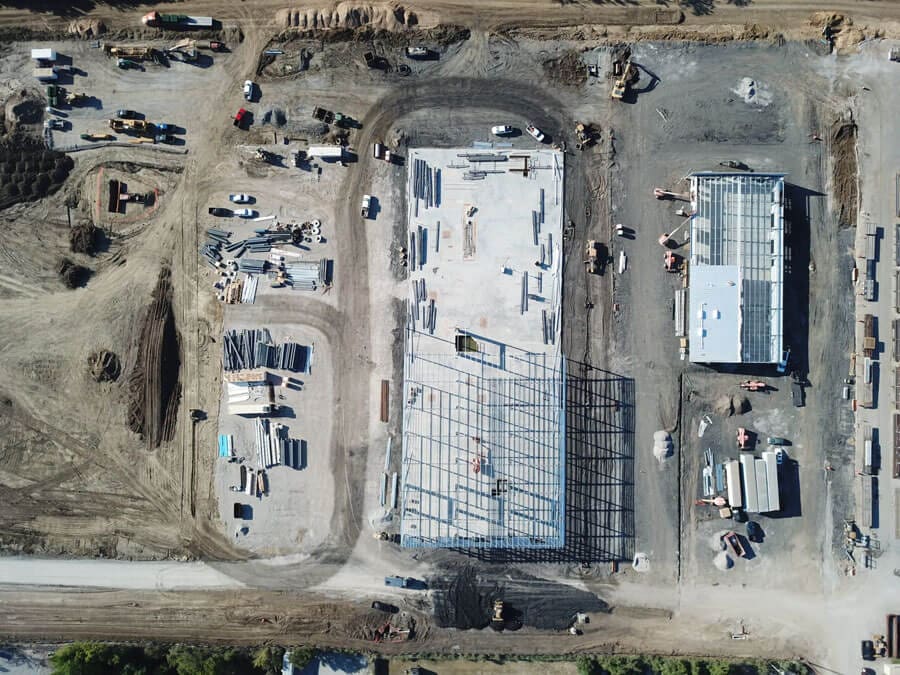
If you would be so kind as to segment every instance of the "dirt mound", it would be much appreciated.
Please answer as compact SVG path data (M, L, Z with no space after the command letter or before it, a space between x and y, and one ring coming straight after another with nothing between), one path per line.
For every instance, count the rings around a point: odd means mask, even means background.
M97 37L106 33L107 28L103 21L98 19L89 19L83 18L74 20L68 25L67 30L69 34L77 36L81 38L90 38Z
M98 230L93 223L89 222L77 225L70 230L70 251L77 253L83 253L89 255L93 255L96 251L96 247Z
M751 410L751 405L749 400L746 396L738 395L733 396L729 395L724 395L716 400L713 409L716 414L725 417L729 417L733 415L743 415Z
M69 289L73 289L83 285L89 277L91 272L88 268L77 264L67 258L61 258L57 264L56 270L59 277L63 284Z
M120 361L116 354L104 349L102 349L97 352L92 353L88 358L88 364L91 376L96 382L114 381L118 379L121 371Z
M402 30L419 24L417 14L402 7L385 4L360 4L341 2L332 9L287 9L279 10L276 15L276 21L282 28L297 28L303 30L353 29L368 26L394 31Z
M587 71L586 66L582 61L580 53L575 50L570 50L561 57L547 60L542 63L545 72L549 79L567 86L571 86L575 87L583 85L587 79Z
M6 115L6 119L14 125L24 124L29 125L37 124L41 122L43 115L44 107L41 101L36 99L15 97L8 105Z
M129 377L129 397L128 426L147 441L149 447L156 447L173 438L180 395L180 337L176 329L172 305L171 273L168 267L163 267L153 294L153 299L141 322L135 364Z
M832 163L832 181L839 227L851 227L856 225L857 221L858 196L857 183L857 126L853 121L837 120L832 126L830 139Z

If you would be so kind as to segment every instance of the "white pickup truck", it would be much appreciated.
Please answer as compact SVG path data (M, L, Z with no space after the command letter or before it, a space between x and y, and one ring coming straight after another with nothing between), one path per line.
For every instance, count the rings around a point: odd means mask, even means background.
M362 218L366 219L369 217L369 213L371 204L371 195L367 194L363 196L361 203L361 214Z

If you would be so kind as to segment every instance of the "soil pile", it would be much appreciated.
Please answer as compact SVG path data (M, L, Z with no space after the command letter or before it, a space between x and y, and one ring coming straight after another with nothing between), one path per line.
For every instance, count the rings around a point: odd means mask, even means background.
M70 251L77 253L83 253L89 255L93 255L96 251L97 233L97 229L94 224L89 222L77 225L70 230Z
M856 156L857 128L855 122L839 120L833 123L831 137L832 173L832 180L839 226L846 227L856 226L857 221L857 204L858 200L857 181L857 160Z
M417 14L402 7L385 4L360 4L341 2L332 9L287 9L279 10L276 15L276 23L285 28L297 28L304 30L354 29L364 26L371 26L393 31L402 30L419 24Z
M549 79L567 86L571 86L575 87L583 85L587 79L587 69L581 58L580 53L574 50L570 50L564 55L558 58L546 60L542 64L545 72Z
M114 352L102 349L91 354L88 358L88 364L91 376L97 382L113 381L117 380L120 374L121 370L120 362L118 357Z
M67 32L72 35L82 38L93 38L107 33L107 28L103 21L98 19L91 19L83 18L71 21L67 28Z
M141 322L135 364L129 377L129 398L128 426L147 441L149 447L154 448L171 439L174 434L181 389L179 379L181 354L180 349L180 337L176 329L172 305L171 273L168 267L163 267L153 294L153 299Z
M90 276L90 269L75 263L67 258L61 258L57 264L57 273L64 286L70 289L73 289L83 285Z

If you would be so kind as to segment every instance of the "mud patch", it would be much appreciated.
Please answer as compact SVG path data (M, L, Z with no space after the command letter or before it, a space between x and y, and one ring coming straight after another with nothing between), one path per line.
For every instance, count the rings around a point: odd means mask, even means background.
M547 76L551 81L560 83L567 86L577 87L583 85L587 79L587 71L586 66L582 61L580 53L574 50L570 50L561 57L544 61L542 65Z
M180 337L176 329L172 305L171 273L168 267L163 267L153 294L153 299L141 322L135 363L129 378L129 396L128 426L147 442L148 447L154 448L171 439L174 434L181 388L179 380L181 355L180 346Z
M857 160L857 125L852 121L838 120L832 126L831 137L832 178L835 210L837 214L840 227L854 227L857 223L858 199Z

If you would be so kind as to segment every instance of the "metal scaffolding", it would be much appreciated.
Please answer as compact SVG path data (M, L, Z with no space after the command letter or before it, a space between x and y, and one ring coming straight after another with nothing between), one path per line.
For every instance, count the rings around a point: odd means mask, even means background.
M457 344L409 328L405 362L401 545L408 547L505 548L558 548L564 545L565 427L565 364L559 352L539 353L529 352L466 333L464 350Z

